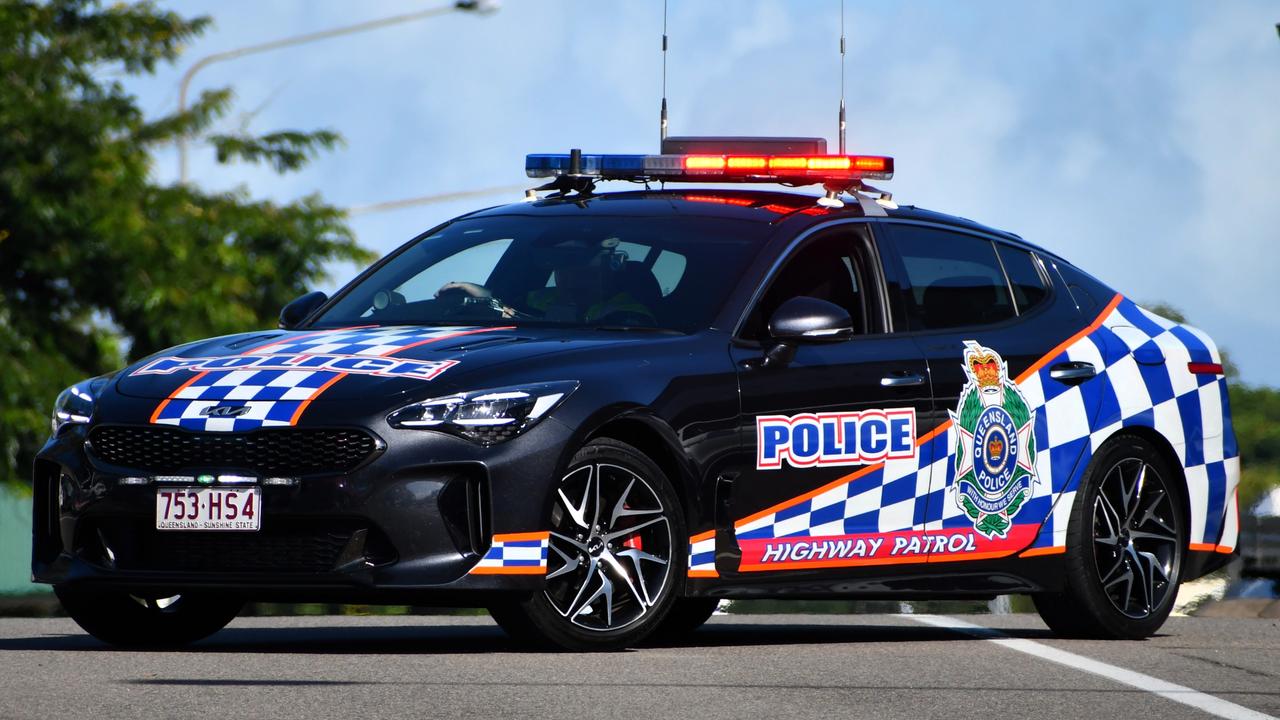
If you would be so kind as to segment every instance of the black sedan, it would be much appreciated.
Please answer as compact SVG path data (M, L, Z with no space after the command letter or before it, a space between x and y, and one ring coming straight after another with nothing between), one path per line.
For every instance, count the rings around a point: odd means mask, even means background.
M192 342L67 389L57 400L51 437L35 464L33 578L52 584L70 615L92 635L117 644L179 644L217 632L250 599L485 606L516 637L568 649L614 648L697 627L724 598L975 598L1030 593L1051 628L1065 634L1133 638L1153 634L1169 613L1179 583L1222 566L1236 550L1238 461L1218 351L1205 334L1146 311L1063 259L1008 233L877 197L861 180L891 173L886 157L733 155L530 156L529 174L552 178L552 195L466 215L418 236L330 297L312 292L282 310L280 328ZM826 197L748 189L596 192L596 180L823 182Z

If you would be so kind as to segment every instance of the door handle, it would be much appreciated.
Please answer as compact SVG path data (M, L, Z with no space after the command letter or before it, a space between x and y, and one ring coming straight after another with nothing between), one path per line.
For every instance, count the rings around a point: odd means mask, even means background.
M881 378L880 383L881 387L910 387L924 385L926 380L923 374L900 371Z
M1074 361L1057 364L1050 368L1050 378L1057 381L1070 385L1082 383L1096 376L1097 370L1093 363Z

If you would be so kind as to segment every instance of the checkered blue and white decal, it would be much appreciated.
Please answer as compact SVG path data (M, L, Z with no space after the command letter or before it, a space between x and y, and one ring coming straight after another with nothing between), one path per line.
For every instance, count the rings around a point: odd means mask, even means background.
M1151 313L1117 295L1093 323L1037 361L1012 382L1025 405L982 436L1005 451L1035 447L1030 465L1011 477L1027 495L1003 497L974 516L956 472L970 467L955 458L959 440L968 440L972 452L975 429L947 422L917 438L918 452L913 459L894 459L864 467L823 487L735 522L735 534L742 551L741 572L900 563L939 562L1019 555L1024 557L1065 552L1067 522L1079 483L1094 452L1117 431L1135 426L1153 430L1168 440L1182 465L1189 491L1191 550L1231 552L1238 538L1236 488L1239 478L1239 457L1227 409L1227 390L1223 376L1191 373L1187 363L1218 363L1221 359L1213 342L1201 332ZM1097 377L1071 387L1049 379L1049 367L1067 361L1085 361L1099 369ZM1028 418L1030 433L1018 425L1018 418ZM966 348L956 348L958 361ZM985 533L976 525L986 520Z
M695 578L713 578L718 576L715 566L715 531L711 530L691 537L689 545L689 558L688 577Z
M496 328L466 328L373 327L322 331L300 335L256 347L239 355L205 358L161 357L132 372L133 376L191 373L191 377L161 402L152 413L151 422L201 431L234 432L295 425L309 404L346 375L359 374L399 377L429 381L456 364L454 360L421 361L393 356L410 348L455 337L491 331ZM233 413L220 411L225 406Z
M493 535L491 546L483 558L471 569L470 574L545 575L547 570L548 544L549 532L537 532Z

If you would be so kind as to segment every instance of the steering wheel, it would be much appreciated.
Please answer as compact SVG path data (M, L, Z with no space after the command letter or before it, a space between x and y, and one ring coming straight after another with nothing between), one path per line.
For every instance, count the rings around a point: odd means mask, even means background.
M435 298L443 304L449 306L462 306L465 302L473 297L464 289L459 287L449 287L441 290L436 294Z
M504 305L501 300L493 296L475 297L462 288L456 287L450 287L440 291L434 299L442 305L442 316L450 318L486 311L498 316L502 316Z

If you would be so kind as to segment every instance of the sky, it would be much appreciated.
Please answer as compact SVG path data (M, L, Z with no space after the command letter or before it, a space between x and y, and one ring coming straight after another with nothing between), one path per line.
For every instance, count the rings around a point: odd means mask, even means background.
M1065 257L1140 303L1172 303L1230 352L1248 383L1280 386L1280 73L1280 4L1262 1L952 2L845 2L850 152L894 155L897 175L886 185L897 201L970 218L1012 232ZM313 193L342 208L436 194L527 184L523 155L533 152L657 152L661 67L662 4L656 0L506 1L492 14L451 13L373 31L211 64L195 76L191 92L231 86L237 103L216 131L332 128L344 135L345 147L288 176L246 165L219 166L207 145L191 147L191 180L209 189L247 188L251 195L285 201ZM826 136L833 147L840 85L839 0L669 0L667 77L671 134ZM175 64L126 83L152 117L176 110L180 74L201 56L280 38L445 5L441 0L187 0L164 6L215 21ZM359 242L382 254L444 220L476 208L520 200L515 190L351 218ZM159 151L153 174L163 183L178 177L175 150ZM328 291L350 279L358 268L334 265Z

